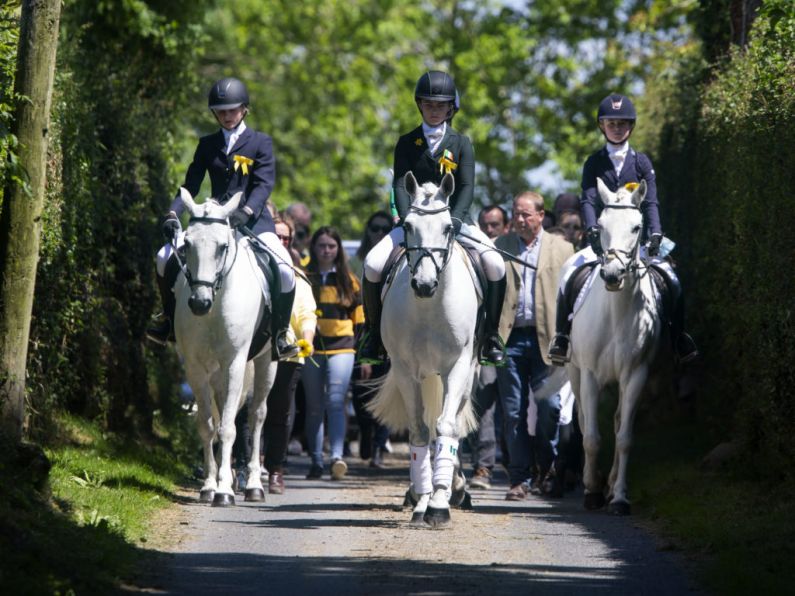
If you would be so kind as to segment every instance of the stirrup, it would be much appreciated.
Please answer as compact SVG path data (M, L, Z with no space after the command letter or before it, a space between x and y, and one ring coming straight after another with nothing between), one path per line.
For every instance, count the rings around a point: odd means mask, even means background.
M570 343L569 337L561 333L557 333L553 338L548 351L548 357L553 364L557 366L562 366L570 361L569 351ZM560 341L565 341L565 349L557 343Z
M170 319L162 313L156 317L155 316L156 323L146 329L145 336L151 341L160 345L166 346L170 341L172 342L176 341L173 325Z
M479 351L479 364L483 366L489 366L502 367L506 365L505 345L502 339L497 333L493 335L489 335L485 340ZM492 342L496 343L500 353L498 358L494 357L490 357L486 355L487 344L492 343ZM489 351L494 347L495 346L490 346Z
M684 332L683 331L677 339L675 346L675 352L677 361L681 365L690 363L697 359L699 355L699 351L694 341L690 335ZM686 350L684 354L682 352Z
M300 347L295 343L287 343L284 339L284 333L279 335L278 339L273 339L272 352L272 358L278 360L285 360L297 356L300 351ZM279 346L280 339L284 342L281 348Z

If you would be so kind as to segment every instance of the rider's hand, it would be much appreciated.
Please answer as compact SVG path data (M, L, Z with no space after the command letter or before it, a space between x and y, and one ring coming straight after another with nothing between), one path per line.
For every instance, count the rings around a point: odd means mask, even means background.
M462 220L454 217L453 216L452 221L453 228L455 235L458 235L463 224Z
M162 232L164 236L169 243L173 241L182 228L179 220L173 212L168 214L162 226Z
M586 234L587 240L595 254L602 257L603 251L601 244L601 236L599 227L593 226L587 230Z
M661 242L663 237L661 233L656 233L651 235L650 239L648 244L647 251L648 256L655 257L659 255Z
M245 206L238 209L231 213L228 218L230 226L236 228L242 225L246 224L253 214L252 210Z

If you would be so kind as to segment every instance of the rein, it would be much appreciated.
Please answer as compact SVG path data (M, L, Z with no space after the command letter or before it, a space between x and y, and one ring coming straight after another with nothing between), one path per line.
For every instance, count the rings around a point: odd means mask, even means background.
M223 258L220 265L216 271L213 281L199 280L194 280L187 266L180 257L176 245L176 239L173 239L172 246L178 263L191 289L197 286L211 287L214 293L221 289L224 278L232 268L237 257L238 252L236 249L232 262L228 268L225 268L229 253L229 244L225 247ZM189 227L192 223L224 224L229 226L228 220L224 218L202 217L191 217L188 223Z
M438 278L449 262L451 253L451 248L455 236L454 232L448 232L446 246L442 247L409 246L405 241L404 246L407 255L407 259L411 275L415 275L420 264L425 257L429 258L433 264ZM409 212L413 212L423 215L432 215L450 211L449 205L435 209L424 209L417 206L413 205L409 207ZM418 252L419 256L412 266L410 257L412 252ZM440 254L441 258L441 266L438 261L435 252Z

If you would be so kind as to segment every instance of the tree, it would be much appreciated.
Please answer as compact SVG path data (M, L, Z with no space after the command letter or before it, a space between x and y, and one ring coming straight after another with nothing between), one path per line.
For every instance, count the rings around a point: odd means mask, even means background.
M18 104L13 132L19 141L18 155L27 177L25 185L12 181L6 189L0 219L0 271L2 278L0 289L0 401L2 405L2 422L4 431L14 439L21 440L24 420L25 377L29 334L37 265L46 177L46 162L51 103L61 6L61 0L25 0L23 4L15 85L16 93L26 99Z

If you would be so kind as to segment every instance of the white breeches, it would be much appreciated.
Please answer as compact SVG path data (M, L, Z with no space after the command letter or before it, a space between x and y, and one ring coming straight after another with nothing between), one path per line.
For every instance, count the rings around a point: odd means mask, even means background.
M279 268L282 293L289 292L293 290L295 286L295 277L291 258L287 250L278 238L275 233L270 232L266 232L259 235L258 239L264 243L272 253L276 255ZM164 277L166 264L174 249L171 244L166 244L157 253L156 264L157 276ZM185 232L183 231L177 234L176 243L177 248L180 248L184 243Z
M458 234L456 238L461 244L470 247L474 247L481 258L485 274L489 281L497 281L505 277L505 266L503 258L495 249L492 242L478 227L464 223L460 231L479 240L485 244L470 240ZM364 275L369 282L378 283L382 280L383 270L389 257L396 245L404 242L405 236L402 226L397 226L368 252L364 261Z

